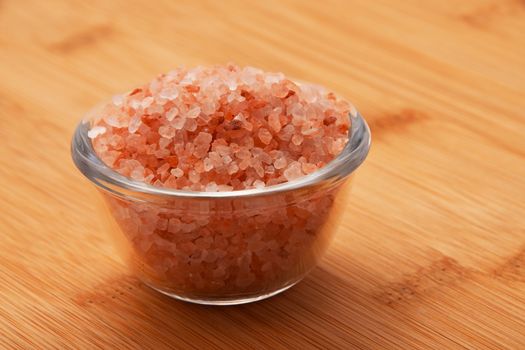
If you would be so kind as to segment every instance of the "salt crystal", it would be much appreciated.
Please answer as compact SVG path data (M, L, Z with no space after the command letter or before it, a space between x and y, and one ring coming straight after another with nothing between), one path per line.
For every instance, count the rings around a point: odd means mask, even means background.
M280 119L278 114L274 113L273 113L269 115L268 119L268 123L270 127L274 132L278 133L281 129Z
M104 117L104 121L110 126L115 127L121 127L121 118L119 118L119 115L109 115Z
M211 102L205 101L202 105L201 112L207 115L209 115L213 114L216 110L215 104L214 101L209 101Z
M303 176L303 175L300 163L296 161L293 161L283 173L285 177L288 181L291 181L300 177Z
M175 107L172 108L166 112L166 118L168 121L172 121L178 114L179 112L177 108Z
M253 124L247 121L246 121L242 124L242 128L248 131L252 131L253 129Z
M265 187L265 183L262 181L258 179L254 181L253 186L258 189L261 189Z
M280 157L282 158L278 158L274 163L273 162L275 169L282 169L286 167L287 163L287 161L285 157Z
M181 169L177 168L175 168L171 170L170 173L174 176L178 178L182 177L184 174L184 173Z
M130 173L130 177L135 180L139 181L143 181L144 179L144 168L141 166L138 167L133 169Z
M165 172L169 170L170 168L170 164L168 163L166 163L156 169L156 172L160 174Z
M256 77L257 71L256 71L250 67L245 67L242 72L240 78L243 83L247 85L251 85L256 83Z
M207 172L208 172L214 168L214 166L210 159L208 157L203 160L204 171Z
M273 159L268 153L264 152L259 157L263 163L267 165L271 165L273 163Z
M235 91L237 88L237 83L234 78L228 78L225 82L228 87L229 90L231 91Z
M344 140L338 139L334 141L332 148L332 153L334 156L342 152L346 144L346 140Z
M186 115L187 118L195 118L199 115L201 111L200 107L196 106L195 106L188 110L188 111Z
M160 91L159 96L164 99L169 100L175 100L179 95L179 93L177 89L171 88L167 88Z
M160 137L159 142L159 147L162 148L166 148L172 141L171 139L163 137ZM160 130L159 133L160 135Z
M209 145L212 141L213 138L212 135L206 132L200 132L194 140L194 143L198 145L199 144Z
M319 133L320 130L319 129L313 122L309 122L304 124L303 124L301 128L301 134L307 136L315 135L315 134Z
M219 167L223 164L223 160L219 153L215 152L209 152L208 156L210 160L214 167Z
M175 129L169 126L161 126L158 131L159 135L163 137L163 138L170 139L174 137L175 135Z
M260 128L258 134L258 136L261 141L262 142L267 145L271 142L272 138L272 136L270 132L266 129L264 128Z
M189 85L193 83L195 78L195 74L191 72L188 72L180 82L181 85Z
M142 122L140 118L138 117L132 117L130 121L128 127L128 129L129 133L133 134L134 133L138 130Z
M93 126L88 132L88 137L92 139L96 138L96 137L105 133L106 132L106 128L102 126Z
M284 78L284 74L280 73L267 73L264 78L265 83L269 84L273 84L281 82L285 77Z
M200 180L200 175L197 171L193 170L190 170L189 172L188 179L193 183L198 183Z
M228 94L226 99L228 103L231 103L232 102L237 98L237 94L231 93L229 94Z
M301 105L297 104L296 104L294 105L293 106L292 111L291 113L293 118L291 122L295 125L301 125L306 119L306 115L304 109Z
M249 158L247 159L243 159L238 165L238 166L240 170L246 170L250 165L250 160Z
M304 138L301 134L296 134L294 135L293 135L291 140L293 144L298 146L299 145L303 142Z
M185 123L184 126L185 129L192 132L196 130L198 126L196 121L194 120L196 119L191 119L187 118Z
M267 168L266 166L265 173L266 174L273 175L275 172L275 168L272 166L268 166Z
M228 167L228 174L232 175L233 174L239 171L239 166L235 163L231 163Z
M309 103L314 103L319 97L319 89L320 87L315 85L309 84L302 84L301 87L301 94L304 99Z
M222 157L224 165L225 164L230 164L232 162L232 158L228 155L226 155Z
M198 159L194 164L194 169L200 174L205 172L204 168L204 164L202 160ZM201 154L199 154L195 156L201 159ZM197 152L194 152L194 156L196 153Z
M141 101L137 99L132 99L129 103L130 107L135 110L138 110L141 106Z
M154 98L150 96L145 98L144 98L141 103L142 108L145 109L151 105L154 99L152 99Z
M285 126L284 126L279 134L279 136L282 140L287 141L289 141L295 131L294 126L289 124Z
M243 148L236 152L235 154L237 158L242 159L249 159L251 156L251 152L248 150L244 148Z
M173 119L173 123L172 124L175 129L179 130L183 129L184 126L186 122L186 119L181 117L175 117L177 118Z
M316 165L314 164L309 163L306 163L302 164L302 170L305 174L309 174L317 170L318 169Z
M212 140L212 135L208 133L204 132L200 132L196 138L194 140L195 145L195 149L193 153L197 158L204 158L206 155L210 146L210 144Z
M215 182L211 182L207 184L205 188L206 192L216 192L218 189L218 187L216 183Z
M254 163L253 168L256 172L258 176L262 178L263 177L265 172L263 167L262 166L260 162L259 162L255 164Z

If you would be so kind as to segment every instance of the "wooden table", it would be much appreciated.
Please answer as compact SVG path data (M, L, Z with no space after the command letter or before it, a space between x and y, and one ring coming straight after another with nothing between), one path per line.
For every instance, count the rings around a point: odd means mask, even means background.
M456 349L525 349L525 2L516 0L413 1L236 1L31 1L4 0L0 2L0 348L148 348L223 348ZM99 230L91 186L70 161L69 144L74 127L84 111L112 93L126 90L178 65L224 63L229 61L255 66L326 85L351 99L370 123L373 134L372 152L356 177L352 200L340 230L324 261L305 281L281 295L259 303L236 307L204 307L171 300L141 285L122 264L105 233Z

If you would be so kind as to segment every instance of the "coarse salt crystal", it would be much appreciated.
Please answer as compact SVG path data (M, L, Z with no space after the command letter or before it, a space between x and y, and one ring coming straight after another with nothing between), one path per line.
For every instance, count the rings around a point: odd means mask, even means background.
M270 143L272 139L272 135L268 130L264 128L260 128L258 134L258 136L261 141L262 142L267 145L270 144Z
M293 161L289 166L283 173L285 177L288 181L294 180L302 176L304 176L303 175L300 163L296 161Z
M231 191L233 190L233 186L225 185L218 185L217 188L217 190L222 192L225 191Z
M188 178L191 182L196 183L198 183L200 179L200 175L197 171L193 170L190 170L189 173Z
M237 152L235 154L237 158L242 159L249 159L251 156L251 152L248 150L244 148L242 149L241 149Z
M265 183L262 181L258 179L254 181L253 186L258 189L264 188L265 187Z
M274 165L275 169L282 169L286 167L287 163L287 161L285 157L281 157L274 161Z
M170 173L174 176L178 178L182 177L184 174L184 173L181 169L177 168L175 168L171 170Z
M128 126L128 130L130 134L134 134L139 128L141 124L141 119L137 117L133 117L130 121Z
M178 114L179 112L177 108L176 107L172 107L166 114L166 118L168 121L172 121Z
M173 119L173 123L172 124L175 129L179 130L183 129L184 126L187 120L181 117L175 117L177 118Z
M196 121L193 119L188 118L185 123L184 126L185 129L192 132L196 130L198 126Z
M132 99L129 104L132 109L137 110L141 107L141 101L137 99Z
M206 193L207 192L216 192L218 189L218 187L216 183L215 182L211 182L209 183L205 186Z
M201 111L200 107L196 106L195 106L188 110L188 111L186 115L187 118L195 118L199 115Z
M133 169L130 173L130 177L135 180L140 181L144 180L144 168L141 166L138 167Z
M278 133L281 129L280 119L278 114L274 113L271 113L268 118L268 123L271 129L276 133Z
M232 162L232 158L228 155L226 155L222 157L224 165L225 164L230 164Z
M297 134L293 135L291 140L293 144L298 146L299 145L302 143L304 138L303 137L301 134Z
M92 139L96 138L96 137L105 133L106 132L106 128L102 126L93 126L88 132L88 137Z
M203 160L204 171L207 172L213 169L214 167L214 166L210 159L208 157Z
M278 83L284 79L284 74L280 73L269 73L265 75L264 79L267 84L271 84Z
M142 108L145 109L151 105L154 99L152 99L154 98L150 96L145 98L144 98L141 103Z
M239 171L239 166L235 163L231 163L228 167L228 174L232 175L233 174Z
M167 89L163 89L159 94L160 97L167 100L175 100L179 95L179 91L178 93L177 89L171 88L165 88Z
M167 139L170 139L174 137L175 135L175 129L169 126L161 126L158 131L159 135Z

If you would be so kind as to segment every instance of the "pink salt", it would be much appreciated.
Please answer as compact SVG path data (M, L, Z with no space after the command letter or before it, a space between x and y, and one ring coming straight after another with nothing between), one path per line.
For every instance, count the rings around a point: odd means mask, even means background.
M106 131L106 127L102 126L93 126L88 133L88 137L93 139L100 135L104 134Z
M170 172L172 175L177 177L178 178L182 177L184 174L184 173L181 169L177 168L173 169Z
M270 144L270 143L272 139L272 135L268 130L264 128L260 128L258 134L258 136L262 143L266 144L266 145Z
M287 166L287 161L285 157L281 157L276 160L275 160L274 164L274 168L280 170L278 169L282 169Z
M97 153L104 162L125 176L157 186L200 191L224 191L260 188L294 180L315 171L335 158L344 148L348 139L350 104L319 86L308 84L296 84L280 73L268 73L252 67L239 67L231 64L225 66L199 67L188 69L181 68L159 76L151 82L135 89L127 94L117 95L95 116L88 134Z
M295 161L293 161L284 172L284 177L289 181L291 181L296 179L304 175L302 172L301 166L299 162Z

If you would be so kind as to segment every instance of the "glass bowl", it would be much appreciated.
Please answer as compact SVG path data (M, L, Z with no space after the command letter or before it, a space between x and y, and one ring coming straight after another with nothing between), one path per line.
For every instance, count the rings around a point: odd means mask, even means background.
M129 266L142 281L157 291L178 299L201 304L226 305L247 303L270 297L289 288L298 282L316 265L327 249L345 209L352 175L366 157L370 146L370 130L358 111L350 112L351 126L348 143L340 155L318 171L293 181L264 188L224 192L196 192L157 187L122 176L104 164L97 156L87 135L91 123L86 119L77 126L72 142L72 157L79 170L95 185L102 197L105 228L113 237Z

